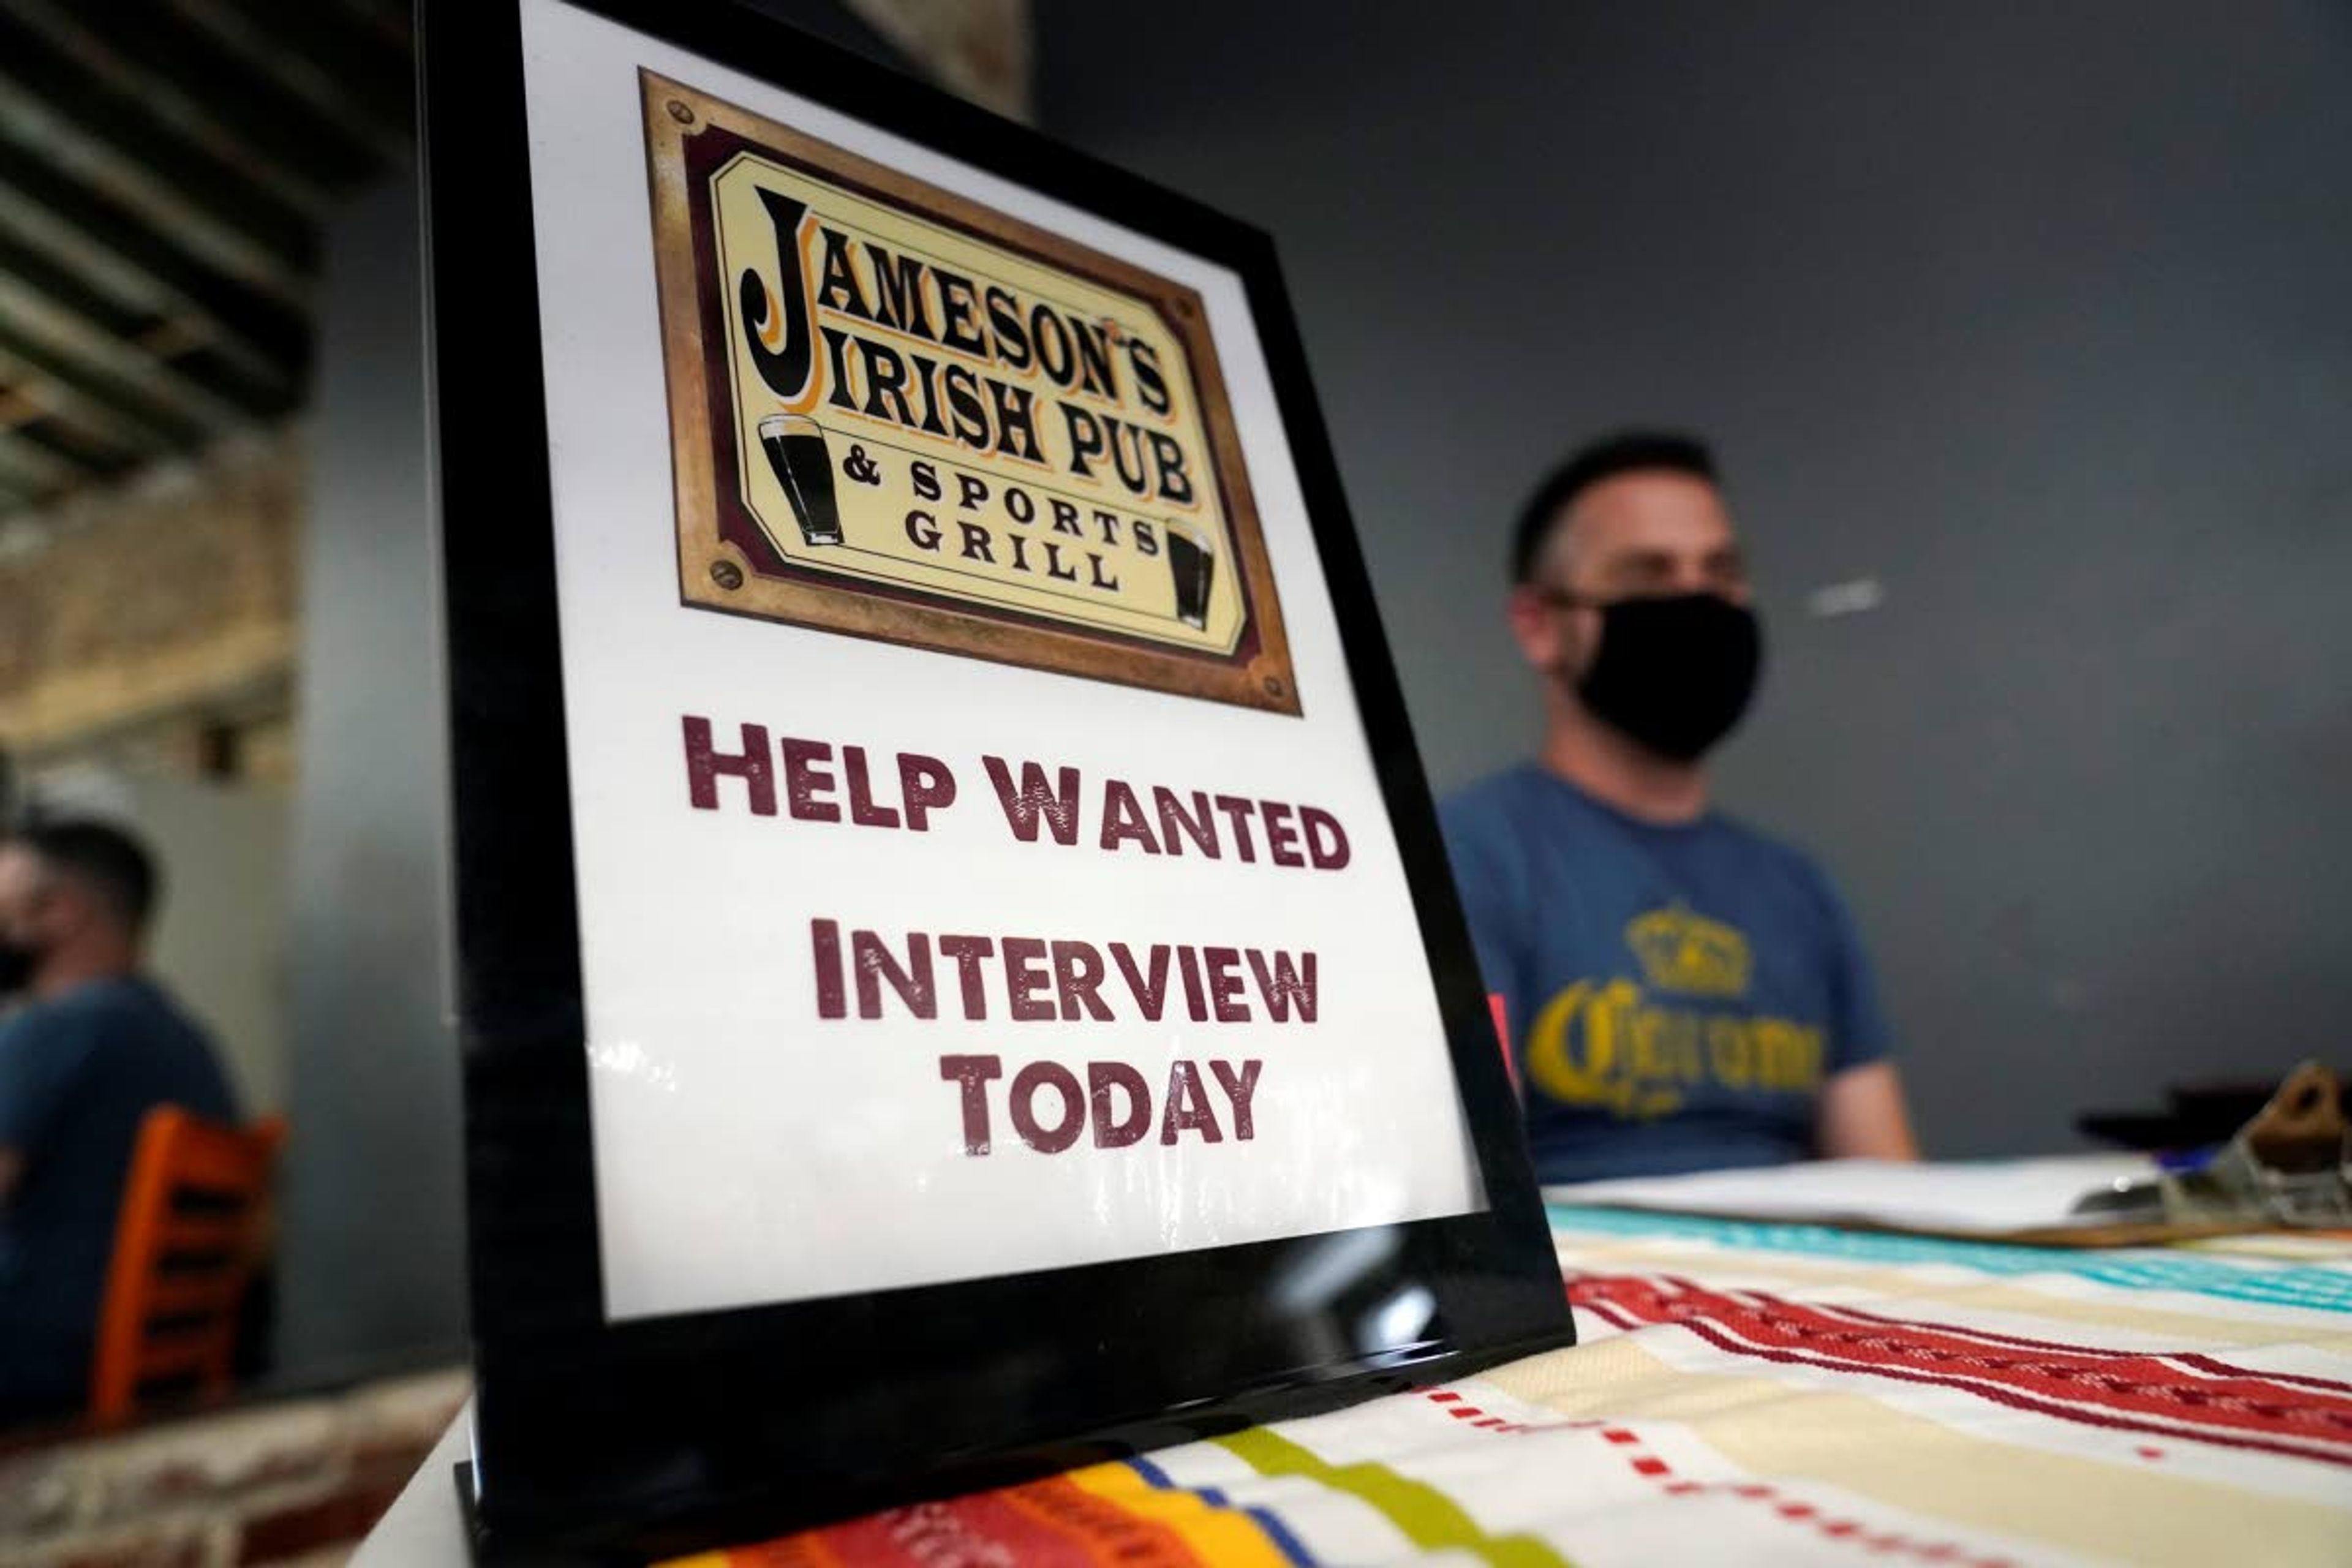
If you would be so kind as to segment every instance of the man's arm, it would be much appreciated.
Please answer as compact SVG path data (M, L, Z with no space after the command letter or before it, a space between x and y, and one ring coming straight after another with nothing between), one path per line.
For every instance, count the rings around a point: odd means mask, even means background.
M1887 1055L1894 1034L1880 1004L1875 974L1846 904L1824 872L1808 863L1825 927L1830 986L1833 1001L1832 1047L1828 1071L1815 1105L1814 1142L1818 1157L1916 1161L1920 1156L1897 1071Z
M1867 1158L1899 1161L1917 1161L1920 1152L1910 1122L1897 1070L1892 1062L1881 1058L1832 1075L1819 1097L1816 1112L1816 1143L1822 1158Z
M4 1207L13 1193L23 1165L22 1153L15 1148L0 1147L0 1207Z

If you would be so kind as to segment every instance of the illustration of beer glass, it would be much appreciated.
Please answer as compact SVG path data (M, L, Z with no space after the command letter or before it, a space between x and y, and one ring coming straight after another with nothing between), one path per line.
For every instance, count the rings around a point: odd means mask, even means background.
M1171 522L1164 527L1178 617L1195 630L1204 629L1216 562L1206 542Z
M757 426L758 437L789 501L805 543L814 546L841 543L843 536L832 470L823 429L806 416L781 414L761 418Z

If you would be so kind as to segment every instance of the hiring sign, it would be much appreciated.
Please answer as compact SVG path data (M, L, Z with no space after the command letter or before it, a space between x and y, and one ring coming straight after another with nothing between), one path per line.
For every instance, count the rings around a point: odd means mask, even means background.
M812 42L740 6L676 0L427 0L424 42L436 436L449 626L459 1011L465 1032L481 1528L516 1550L666 1556L718 1534L948 1487L948 1464L1066 1464L1072 1439L1169 1412L1226 1423L1304 1390L1327 1402L1375 1373L1450 1372L1559 1341L1569 1324L1500 1057L1269 248L1255 231Z
M607 1308L614 1319L852 1292L1464 1213L1481 1204L1427 960L1280 431L1241 432L1234 393L1270 399L1233 276L982 187L940 159L883 161L877 138L823 137L754 110L721 73L637 70L587 91L587 58L569 47L533 65L533 131L548 152L633 129L649 186L547 184L538 203L542 301L575 325L546 348L593 1114Z

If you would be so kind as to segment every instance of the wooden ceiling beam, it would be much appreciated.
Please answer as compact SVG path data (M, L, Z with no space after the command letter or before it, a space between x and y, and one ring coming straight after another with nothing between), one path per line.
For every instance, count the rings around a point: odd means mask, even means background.
M48 256L126 305L157 316L192 315L203 325L222 351L257 376L289 372L299 378L308 358L310 336L300 304L254 289L190 256L144 217L5 141L0 141L0 229Z
M246 170L199 145L127 91L116 88L15 16L0 10L0 132L30 155L47 160L113 200L142 214L216 268L298 304L307 296L318 261L318 238L313 216L267 190Z
M18 278L0 271L0 340L49 357L43 374L68 380L81 391L129 409L160 428L193 428L211 436L253 423L253 414L196 382L140 340L117 334L61 307Z
M201 422L163 408L131 393L28 335L0 314L0 374L58 416L87 428L113 446L148 454L193 450L202 445L207 429Z
M117 477L139 466L144 457L138 448L110 439L55 411L52 400L46 400L33 392L0 385L0 407L13 405L20 411L14 416L0 416L0 424L20 447L64 463L78 476L102 479Z
M338 196L364 183L380 166L378 159L332 119L317 113L158 0L111 0L101 13L61 0L7 0L22 23L120 93L129 94L223 162L244 169L283 199L316 218L323 215Z
M414 69L409 52L340 6L314 0L302 4L267 3L257 5L235 0L167 0L173 9L321 110L343 120L392 167L414 163Z
M0 481L35 500L44 500L70 489L90 477L95 470L85 469L60 458L11 429L0 429Z
M186 377L202 392L233 405L243 415L266 419L289 411L300 397L297 369L267 362L257 367L247 358L220 353L209 325L188 313L156 313L127 306L93 287L79 274L0 228L0 288L12 288L38 299L47 311L79 325L81 331L131 344L156 359L167 372Z

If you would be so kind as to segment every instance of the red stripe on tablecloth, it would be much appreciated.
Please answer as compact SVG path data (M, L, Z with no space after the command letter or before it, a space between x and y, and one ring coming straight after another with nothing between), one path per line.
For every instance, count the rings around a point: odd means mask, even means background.
M2233 1369L2229 1376L2184 1376L2165 1354L2082 1347L2017 1349L1994 1343L1952 1324L1880 1319L1862 1327L1843 1319L1840 1310L1791 1301L1760 1291L1714 1291L1688 1281L1621 1277L1604 1287L1618 1305L1654 1323L1699 1313L1759 1345L1790 1348L1868 1365L1927 1363L2036 1394L2149 1415L2316 1442L2352 1444L2352 1398L2313 1394L2262 1373Z
M1849 1321L1925 1330L2008 1346L2091 1357L2139 1360L2154 1356L2216 1376L2250 1378L2352 1396L2352 1383L2236 1365L2200 1352L2161 1352L2114 1350L2011 1335L1973 1326L1893 1317L1843 1305L1808 1303L1811 1310ZM1739 1291L1735 1296L1769 1304L1780 1300L1763 1292ZM1687 1283L1674 1276L1659 1277L1681 1287Z
M2010 1408L2100 1429L2143 1434L2305 1459L2352 1469L2352 1456L2196 1426L2115 1415L2081 1405L2068 1405L2035 1398L1995 1384L1947 1375L1919 1373L1887 1365L1866 1366L1763 1349L1743 1343L1706 1323L1691 1319L1677 1324L1728 1354L1833 1372L1885 1377L1965 1393Z
M1574 1302L1575 1310L1588 1313L1622 1331L1632 1331L1646 1326L1643 1321L1594 1300L1581 1300Z
M2318 1389L2352 1394L2352 1383L2310 1376L2236 1368L2200 1352L2179 1352L2170 1358L2201 1371L2231 1375L2254 1375L2289 1385Z
M2022 1353L1970 1344L1937 1326L1886 1327L1859 1332L1820 1311L1751 1292L1744 1299L1685 1285L1678 1289L1645 1278L1583 1276L1570 1284L1571 1300L1614 1321L1620 1314L1641 1326L1681 1326L1727 1353L1833 1372L1881 1376L1957 1390L1997 1404L2087 1426L2154 1434L2303 1458L2352 1468L2352 1409L2337 1399L2316 1399L2269 1377L2185 1378L2160 1357L2134 1352ZM2121 1376L2125 1368L2147 1369L2163 1376ZM2335 1450L2300 1446L2313 1442L2347 1445Z

